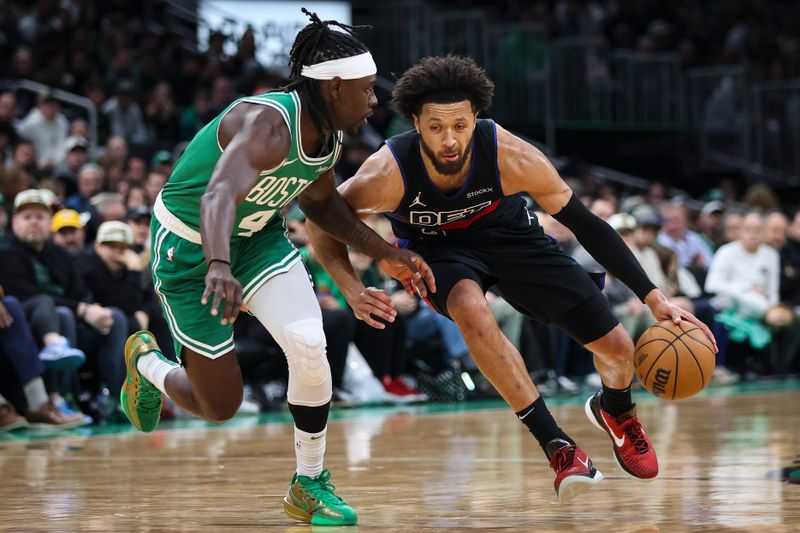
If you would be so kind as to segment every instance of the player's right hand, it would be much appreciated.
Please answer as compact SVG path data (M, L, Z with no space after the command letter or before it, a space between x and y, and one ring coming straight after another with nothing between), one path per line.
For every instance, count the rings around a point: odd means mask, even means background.
M213 293L211 312L212 317L218 315L220 304L224 299L224 305L222 312L221 324L225 325L234 322L238 315L242 304L243 292L240 284L233 275L229 265L219 262L214 262L209 266L205 281L206 287L201 299L201 304L205 306Z
M397 313L391 298L385 291L372 287L367 287L354 296L347 298L349 304L356 318L377 329L385 329L385 324L375 319L376 316L390 323L394 322Z
M389 275L401 282L407 293L412 296L416 293L423 298L427 296L428 289L432 292L436 292L435 279L431 268L420 255L403 248L392 248L388 255L377 263Z

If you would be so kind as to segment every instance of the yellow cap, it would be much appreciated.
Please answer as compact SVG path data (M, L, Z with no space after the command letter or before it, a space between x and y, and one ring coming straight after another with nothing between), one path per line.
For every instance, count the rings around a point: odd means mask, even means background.
M64 228L82 228L83 226L78 212L71 209L61 209L52 216L51 227L52 232L55 233Z

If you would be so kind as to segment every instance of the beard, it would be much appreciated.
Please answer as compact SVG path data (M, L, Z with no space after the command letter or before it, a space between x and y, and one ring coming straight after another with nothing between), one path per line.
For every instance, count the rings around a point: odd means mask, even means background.
M466 154L471 152L474 140L474 132L465 149L461 154L458 160L452 162L448 161L443 162L439 160L436 153L425 142L420 134L420 144L424 153L430 160L437 172L446 175L454 175L459 173L463 168L467 160Z

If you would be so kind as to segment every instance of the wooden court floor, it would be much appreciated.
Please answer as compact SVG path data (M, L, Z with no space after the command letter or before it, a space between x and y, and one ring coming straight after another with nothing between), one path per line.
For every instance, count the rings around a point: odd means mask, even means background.
M0 531L187 532L423 531L650 532L740 531L769 532L800 531L800 388L797 381L778 390L733 394L723 391L672 404L648 399L639 402L641 419L659 454L662 475L648 484L627 478L614 463L608 438L585 419L581 398L551 405L560 424L586 449L607 480L569 504L558 505L552 487L553 476L538 446L510 411L497 402L488 403L337 411L329 426L327 462L339 493L360 512L360 526L334 529L294 523L283 515L281 502L294 468L291 427L285 414L263 420L239 418L217 428L204 423L164 424L159 431L145 435L129 431L100 435L92 431L47 436L7 434L0 439Z

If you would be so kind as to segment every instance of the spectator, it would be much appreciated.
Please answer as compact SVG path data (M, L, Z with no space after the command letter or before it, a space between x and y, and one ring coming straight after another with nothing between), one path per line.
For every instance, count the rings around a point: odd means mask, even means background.
M23 139L17 145L12 155L11 166L15 166L26 169L31 175L37 176L39 171L37 166L36 153L33 143Z
M106 192L100 192L92 197L91 203L92 217L92 223L96 228L105 221L122 221L126 220L127 210L125 207L123 196L118 193Z
M709 249L715 250L723 244L723 218L725 207L721 201L714 200L705 204L701 210L699 215L698 224L699 234Z
M2 187L0 187L0 192L9 203L13 203L16 195L23 191L31 188L36 185L36 181L33 175L24 167L15 165L7 169L2 175Z
M93 296L93 301L111 313L111 325L101 330L84 323L79 324L79 342L88 354L95 354L96 369L100 382L107 385L112 397L116 398L125 375L123 352L126 339L132 333L141 329L147 329L149 325L148 317L144 310L144 297L140 284L139 273L131 271L126 267L125 256L133 242L132 232L125 222L109 221L101 224L98 229L94 247L79 256L76 262L76 269Z
M79 191L67 198L65 204L67 208L72 209L80 213L91 212L91 198L99 192L103 187L104 174L102 169L99 165L92 163L87 163L81 167L78 173L77 186Z
M25 417L20 417L12 405L0 395L0 432L29 426L47 428L69 429L86 423L82 414L61 412L48 394L43 380L44 366L39 356L38 349L26 319L22 304L14 296L4 296L0 287L0 354L8 360L16 375L16 381L22 388L27 406Z
M417 309L417 301L403 291L395 291L391 296L397 315L393 323L384 323L384 329L378 330L359 320L356 324L353 340L377 378L381 380L386 391L396 395L407 401L418 401L427 400L426 396L411 388L403 378L407 373L408 352L406 344L407 336L407 317ZM382 287L381 279L371 257L351 249L350 258L354 268L366 287ZM334 286L332 292L344 300L338 288ZM345 299L343 308L348 309Z
M755 369L753 359L759 351L769 344L771 337L764 320L769 309L779 303L780 256L774 249L764 243L764 219L758 212L744 216L740 240L722 246L715 255L705 283L705 290L714 295L713 304L721 313L717 315L717 321L724 325L731 340L728 360L734 368L744 372ZM746 340L753 349L745 346Z
M132 232L132 240L131 249L138 254L143 252L145 249L150 237L150 225L152 212L149 207L142 206L138 206L128 210L127 222Z
M722 238L722 244L725 244L739 240L741 232L742 216L740 213L733 211L729 211L724 214L722 224L722 229L723 233Z
M147 207L152 204L149 199L143 187L135 186L130 188L125 196L125 203L126 207L129 211L132 209L142 207Z
M780 261L780 305L770 308L765 315L765 322L773 326L773 342L770 348L773 369L782 375L790 372L800 353L800 319L796 310L800 304L797 292L797 278L800 271L800 255L797 254L792 241L788 234L789 228L789 220L782 212L773 212L766 217L765 226L765 243L773 248L779 253Z
M104 104L102 110L108 121L111 135L120 136L129 144L145 144L148 140L147 132L140 106L134 99L135 88L132 81L124 79L118 82L113 97Z
M89 136L89 127L87 121L80 119L71 121L69 132L69 137L75 137L84 140L88 142L90 137Z
M145 106L144 111L146 123L149 130L149 137L155 140L159 146L173 146L179 139L179 115L173 100L171 86L163 81L155 85Z
M105 152L98 163L106 169L108 165L115 163L123 164L127 161L129 152L128 144L124 137L117 135L109 138L106 144Z
M55 169L53 174L57 181L63 188L63 197L67 197L76 193L78 188L78 175L80 170L88 162L88 154L89 144L87 140L81 137L68 137L64 143L65 155L63 160Z
M193 103L191 106L186 107L180 117L180 140L185 141L191 140L198 131L215 116L210 113L210 107L209 94L207 90L199 87L195 92Z
M145 190L151 203L154 203L158 195L166 183L168 176L159 172L151 172L147 177L145 184Z
M71 267L71 263L68 254L50 241L51 206L52 198L49 192L31 188L18 194L14 202L14 215L12 219L12 232L5 241L0 264L0 283L8 293L21 301L37 342L44 347L39 357L44 361L58 367L79 367L85 359L84 353L76 348L75 323L75 313L82 317L87 311L88 295ZM94 319L98 315L93 310L90 318Z
M51 229L53 237L53 242L68 252L72 258L76 257L84 247L85 243L85 233L82 225L84 225L78 212L71 209L62 209L54 214L51 221Z
M20 136L31 141L34 146L38 159L37 163L40 169L47 171L52 170L62 157L69 127L69 123L65 116L60 112L60 104L50 89L39 94L38 105L18 124L18 132Z
M657 254L653 248L663 221L654 206L644 204L634 209L633 214L635 221L631 250L652 282L663 292L669 296L669 285Z
M154 155L151 161L151 170L152 172L161 174L167 177L171 175L172 171L172 153L167 150L160 150Z
M635 341L655 321L647 306L635 295L631 289L609 275L606 279L606 295L614 313L622 325ZM636 249L634 234L637 227L636 219L631 215L624 213L616 213L608 219L609 225L618 232L625 243L632 251ZM657 281L651 279L658 288ZM662 286L664 281L662 276Z
M11 91L3 91L0 95L0 122L15 127L18 125L18 113L17 100L15 94Z
M662 230L658 237L660 243L676 252L680 266L692 269L707 270L711 264L712 254L711 250L697 233L689 229L688 224L687 209L683 205L672 203L662 208L662 214L664 221Z

